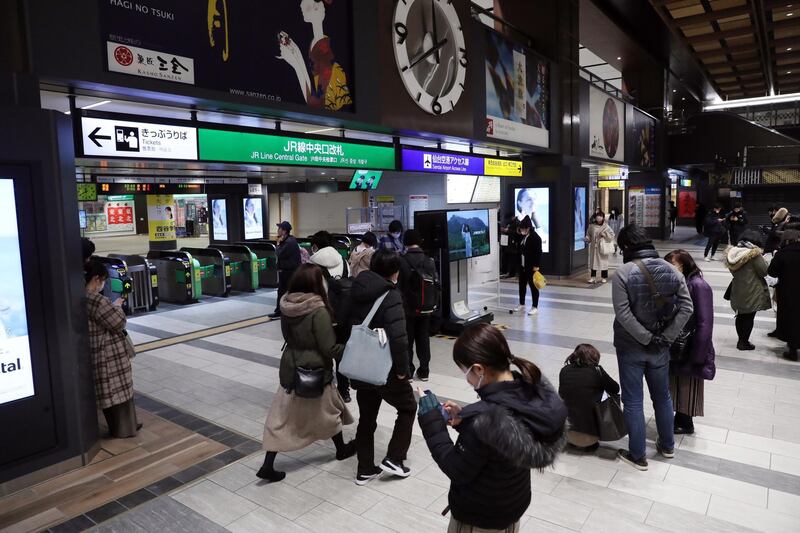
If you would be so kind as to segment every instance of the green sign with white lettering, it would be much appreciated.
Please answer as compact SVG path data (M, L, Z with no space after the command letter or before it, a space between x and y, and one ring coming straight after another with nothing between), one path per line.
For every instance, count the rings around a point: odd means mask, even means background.
M205 129L201 128L198 132L199 152L200 160L275 165L287 165L346 168L396 169L394 147L327 140L316 140L284 136Z

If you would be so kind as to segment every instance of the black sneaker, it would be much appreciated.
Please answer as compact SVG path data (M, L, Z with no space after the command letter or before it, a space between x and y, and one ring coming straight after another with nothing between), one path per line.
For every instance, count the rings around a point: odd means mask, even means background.
M737 350L742 351L750 351L755 350L755 346L751 343L746 341L739 341L737 344Z
M281 315L281 313L276 311L267 315L267 317L273 319L273 320L278 319L280 319Z
M790 361L796 362L800 359L798 356L798 350L796 349L791 349L783 353L783 358Z
M642 459L635 460L631 455L629 451L622 449L618 451L618 458L627 463L638 470L643 471L648 471L648 463L645 457L640 458Z
M778 330L774 330L774 331L767 333L767 336L771 338L776 338L780 335L779 334Z
M364 471L359 470L356 477L355 482L356 485L361 486L365 485L374 479L382 474L382 469L374 466Z
M675 426L674 429L673 433L676 435L690 435L694 434L694 428L692 427L687 427Z
M380 467L384 472L403 478L407 478L410 474L410 469L404 466L403 461L396 461L385 458L381 463Z
M675 457L674 448L670 449L667 449L661 446L660 441L656 440L656 448L659 454L661 454L664 458L671 459Z
M416 379L418 379L426 383L429 379L429 371L424 371L420 369L416 371Z

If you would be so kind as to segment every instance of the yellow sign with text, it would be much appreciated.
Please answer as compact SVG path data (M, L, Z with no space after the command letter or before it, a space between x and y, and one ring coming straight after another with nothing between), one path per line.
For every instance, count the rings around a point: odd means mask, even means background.
M624 181L618 180L598 180L597 185L599 189L624 189Z
M174 215L174 200L173 195L147 195L147 206L149 233L149 241L170 241L176 239L176 235Z
M504 160L500 159L484 158L484 175L491 176L518 177L522 177L523 173L523 165L522 161Z

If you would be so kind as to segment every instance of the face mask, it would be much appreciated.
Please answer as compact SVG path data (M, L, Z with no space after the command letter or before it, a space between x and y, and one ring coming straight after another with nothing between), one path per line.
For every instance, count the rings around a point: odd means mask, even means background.
M395 233L391 233L390 235L395 239L399 239L401 235L400 231Z
M474 390L478 390L481 388L484 375L478 375L479 379L477 385L474 386ZM467 379L468 384L470 382L469 381L468 377L470 373L471 371L472 373L472 367L471 367L466 371L465 376Z

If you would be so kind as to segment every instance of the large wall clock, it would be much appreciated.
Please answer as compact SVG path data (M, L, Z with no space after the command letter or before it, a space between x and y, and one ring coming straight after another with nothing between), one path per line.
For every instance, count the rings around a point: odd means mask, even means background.
M397 0L393 20L393 33L396 64L406 89L420 108L431 114L438 115L453 111L465 88L467 60L467 52L461 22L452 0Z

